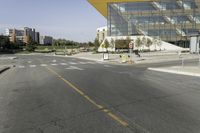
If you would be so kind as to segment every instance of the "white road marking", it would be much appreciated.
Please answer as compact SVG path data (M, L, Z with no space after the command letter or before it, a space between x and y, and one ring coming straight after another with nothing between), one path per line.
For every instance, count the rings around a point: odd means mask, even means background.
M29 64L33 62L32 61L28 61Z
M46 64L42 64L39 66L44 66L42 67L48 66Z
M65 63L60 63L60 65L61 65L65 66L69 64Z
M18 68L25 68L25 66L18 66Z
M64 69L73 70L80 70L81 71L85 69L83 69L75 66L71 66L67 68Z
M101 64L104 64L104 62L99 61L95 63Z
M36 67L36 65L30 65L31 69L32 68Z
M79 63L85 65L83 64L88 64L85 62L79 62Z
M78 64L74 62L69 62L69 64L74 65Z
M59 64L50 64L53 66L57 66Z
M94 62L87 62L87 64L97 64Z
M53 63L54 61L54 63L58 61L54 60L52 60Z

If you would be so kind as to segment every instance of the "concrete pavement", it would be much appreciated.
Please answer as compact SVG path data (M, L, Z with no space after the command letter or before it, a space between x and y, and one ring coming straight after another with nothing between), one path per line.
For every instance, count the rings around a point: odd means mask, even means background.
M131 55L131 58L134 62L134 64L145 64L158 63L172 61L177 61L181 60L179 54L175 51L168 52L162 51L163 52L158 51L156 52L139 53L141 54L141 56L140 58L135 55L136 54ZM103 55L102 53L96 54L91 53L93 52L87 52L85 53L81 53L70 56L71 57L80 59L84 59L94 61L103 61L108 63L112 63L121 64L122 60L120 57L120 55L129 55L128 53L126 54L109 54L109 60L103 60ZM199 59L199 56L197 55L190 54L186 53L182 53L181 58L184 58L185 60L194 59ZM59 55L58 57L64 57L60 55ZM67 55L66 57L68 57Z
M169 65L176 65L180 62L163 63L143 65L123 66L109 64L96 61L91 61L74 58L51 57L36 55L32 56L18 56L14 63L16 67L0 75L0 132L5 133L91 133L141 133L196 133L200 131L200 91L199 87L200 83L197 78L157 72L147 70L148 67L159 67Z
M163 72L177 74L184 75L193 76L200 77L200 67L196 66L171 66L173 67L169 67L153 68L147 68L150 70L154 71Z

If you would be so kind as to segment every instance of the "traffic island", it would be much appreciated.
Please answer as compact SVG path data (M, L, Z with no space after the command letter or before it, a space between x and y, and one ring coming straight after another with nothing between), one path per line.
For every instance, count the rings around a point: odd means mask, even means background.
M148 68L148 70L150 70L160 72L170 73L174 74L183 75L191 76L200 77L200 67L196 66L183 66L185 67L179 66L172 66L174 67L169 67L153 68Z

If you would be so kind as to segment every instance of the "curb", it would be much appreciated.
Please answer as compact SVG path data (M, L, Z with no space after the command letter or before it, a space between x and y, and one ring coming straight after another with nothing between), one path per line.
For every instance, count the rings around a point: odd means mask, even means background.
M0 74L9 69L10 69L10 67L6 67L0 70Z
M196 77L200 77L200 74L188 72L184 72L172 70L168 70L160 68L148 68L148 70L160 72L168 73L181 75L192 76Z
M179 59L166 59L162 60L145 60L144 62L140 61L136 61L135 64L151 64L162 63L171 62L178 61L182 61ZM200 59L197 57L193 58L185 58L184 60L186 61ZM146 61L146 62L145 63L145 61Z

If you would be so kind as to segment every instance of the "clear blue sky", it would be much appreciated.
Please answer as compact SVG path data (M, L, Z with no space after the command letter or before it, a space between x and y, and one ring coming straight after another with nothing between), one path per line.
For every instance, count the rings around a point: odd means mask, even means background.
M106 19L100 14L85 0L0 0L0 27L1 33L4 28L9 27L13 28L14 27L22 27L27 26L36 28L36 30L41 32L42 35L51 35L56 38L64 38L76 41L82 42L90 41L94 40L96 33L96 28L106 25Z

